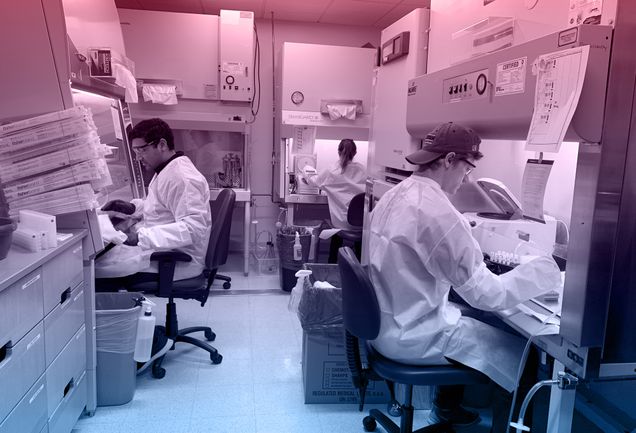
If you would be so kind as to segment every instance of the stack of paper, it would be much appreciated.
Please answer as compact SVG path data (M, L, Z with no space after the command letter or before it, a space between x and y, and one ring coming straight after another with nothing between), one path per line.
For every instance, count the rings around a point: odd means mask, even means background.
M23 209L29 209L55 215L95 208L97 204L95 192L113 183L104 157L109 155L113 152L101 142L90 109L80 106L70 109L44 115L0 126L0 184L2 188L3 200L8 206L10 215L15 216Z

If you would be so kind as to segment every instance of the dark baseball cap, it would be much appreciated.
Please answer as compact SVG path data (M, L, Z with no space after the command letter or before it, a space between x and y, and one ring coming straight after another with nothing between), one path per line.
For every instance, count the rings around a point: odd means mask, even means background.
M431 132L426 137L423 141L422 147L423 148L405 157L408 162L415 165L421 165L426 164L450 152L462 154L468 154L480 159L482 155L478 148L481 140L477 134L471 129L452 122L448 122L438 126Z

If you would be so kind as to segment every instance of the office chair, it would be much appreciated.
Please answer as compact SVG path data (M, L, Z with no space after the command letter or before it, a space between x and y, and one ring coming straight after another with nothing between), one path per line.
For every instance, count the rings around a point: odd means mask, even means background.
M212 205L215 202L211 202L212 218L213 224L223 218L224 218L222 224L229 227L221 233L222 239L219 240L221 247L216 251L217 257L215 261L218 268L219 267L225 264L227 260L229 243L231 222L232 222L232 214L234 203L233 203L229 213L221 218L218 214L219 210L219 206ZM231 289L231 277L217 273L214 277L215 280L220 280L224 281L222 287L226 290Z
M358 258L360 258L361 252L361 246L363 230L364 210L364 205L365 193L359 193L352 198L348 206L347 213L347 222L354 228L349 230L341 230L332 238L332 242L330 246L329 263L337 263L338 251L341 246L347 246L353 248Z
M446 433L455 431L449 423L441 423L430 425L413 431L413 420L412 391L414 385L432 386L445 385L461 385L483 383L488 383L488 379L477 371L458 365L428 366L403 364L386 358L377 352L368 342L378 336L380 328L380 310L376 294L370 279L351 249L343 246L339 251L338 264L341 277L343 310L343 319L345 330L345 341L348 365L352 375L353 384L359 391L360 402L359 409L363 409L366 388L370 380L374 381L385 380L392 391L394 383L404 384L405 390L405 401L397 407L401 418L399 426L378 409L372 409L363 421L364 431L375 431L378 421L388 433ZM367 351L367 367L363 366L361 351Z
M347 214L347 222L356 229L352 230L342 230L338 233L343 240L343 245L353 247L354 243L362 241L362 232L364 213L364 203L365 193L359 193L352 198L349 204Z
M151 255L151 260L158 262L159 273L157 281L140 282L128 288L129 291L140 291L154 294L159 297L167 298L165 327L159 327L166 335L176 343L181 342L189 343L209 352L212 363L217 364L222 362L222 355L213 347L204 341L192 337L186 334L202 331L207 341L214 341L216 336L210 327L200 326L187 328L179 330L176 308L175 299L196 299L204 306L207 299L218 268L226 259L232 215L235 199L235 193L230 187L222 190L216 200L210 203L216 218L213 222L205 262L205 268L199 276L187 279L173 281L175 267L177 262L191 262L191 256L177 250L156 252ZM152 368L153 377L160 378L165 377L165 370L161 366L165 355L154 361Z

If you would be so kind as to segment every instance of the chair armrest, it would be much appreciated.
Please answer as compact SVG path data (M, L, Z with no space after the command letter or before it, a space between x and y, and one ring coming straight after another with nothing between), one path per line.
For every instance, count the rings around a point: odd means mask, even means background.
M150 260L153 261L158 261L158 296L163 297L170 297L172 292L172 286L175 268L177 262L190 262L193 258L186 253L176 250L172 250L170 251L160 251L152 253Z
M158 261L160 262L165 261L184 262L188 262L192 261L192 257L185 253L177 250L173 250L169 251L160 251L152 253L150 260L153 261Z

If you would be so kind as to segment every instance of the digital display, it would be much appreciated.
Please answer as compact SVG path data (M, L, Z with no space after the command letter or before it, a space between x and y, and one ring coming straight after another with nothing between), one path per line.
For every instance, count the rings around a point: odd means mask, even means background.
M394 50L393 48L394 42L395 41L391 41L391 42L386 44L382 49L382 56L385 58L390 55L393 54Z

